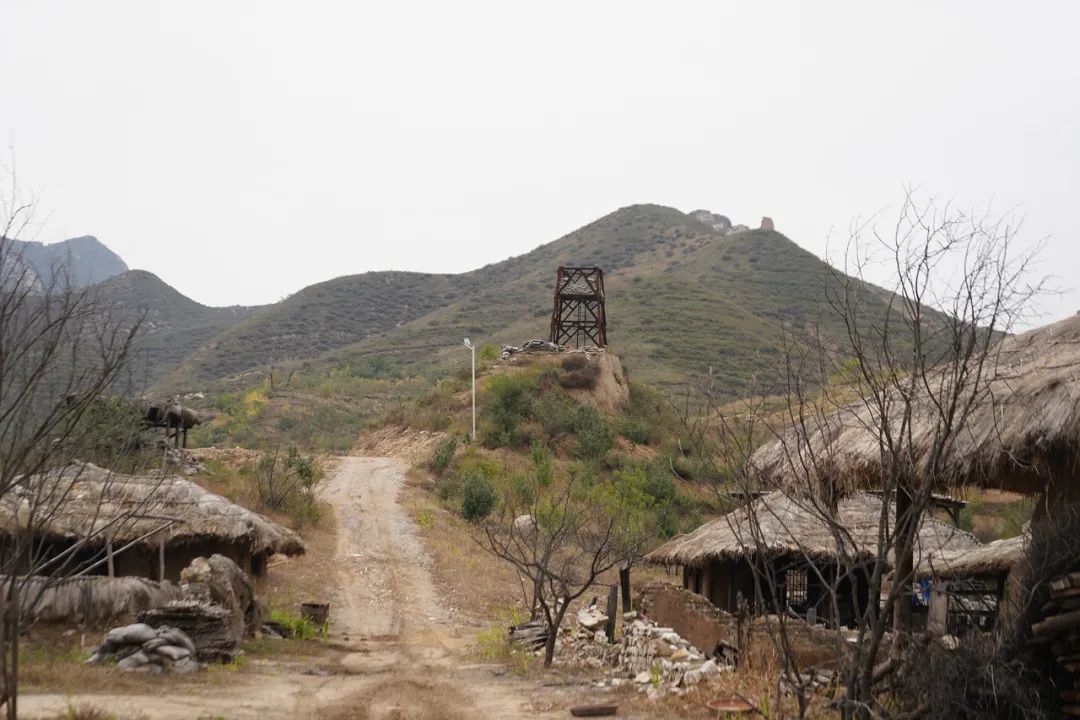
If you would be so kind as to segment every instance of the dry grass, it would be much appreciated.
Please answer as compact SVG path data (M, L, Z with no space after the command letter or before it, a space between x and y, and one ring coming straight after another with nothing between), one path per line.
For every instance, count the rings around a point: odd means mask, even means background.
M270 607L298 612L300 603L311 599L312 589L325 586L327 576L327 569L331 567L336 548L337 528L336 516L329 504L322 502L320 519L316 526L305 529L301 534L307 549L304 556L291 558L280 556L272 557L264 577L256 581L256 591L261 600Z
M425 474L413 469L408 474L401 501L416 523L421 538L432 559L436 584L441 590L445 602L469 619L477 627L487 625L515 608L526 616L528 612L516 575L508 564L495 558L474 541L470 524L446 509L430 491L430 482Z

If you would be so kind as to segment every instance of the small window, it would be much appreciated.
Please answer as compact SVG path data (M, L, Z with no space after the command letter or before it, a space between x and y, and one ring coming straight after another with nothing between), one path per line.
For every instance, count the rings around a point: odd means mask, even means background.
M807 571L804 569L788 569L785 574L785 582L787 593L787 601L789 606L804 606L807 602L808 597L807 576Z

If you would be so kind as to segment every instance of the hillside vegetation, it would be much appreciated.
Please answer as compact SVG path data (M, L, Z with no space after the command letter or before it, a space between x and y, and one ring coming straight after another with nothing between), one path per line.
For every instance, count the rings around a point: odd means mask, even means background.
M112 277L93 288L104 306L117 316L131 320L142 319L142 330L138 338L130 369L133 390L141 392L186 360L193 353L235 324L258 313L260 307L208 307L188 298L153 274L142 270L133 270Z
M779 233L762 229L727 236L671 207L637 205L621 209L532 252L461 275L425 275L413 273L370 273L340 278L308 288L236 325L202 346L160 384L164 387L195 391L217 383L251 383L252 373L264 378L272 365L314 374L389 362L403 375L437 378L462 361L461 338L468 337L499 345L547 335L555 270L561 264L600 265L605 271L608 296L609 340L635 379L667 389L709 378L722 393L735 394L781 352L781 328L808 329L819 322L824 336L838 337L842 330L839 318L823 309L831 271L826 264ZM869 293L871 306L879 296L884 309L884 292Z

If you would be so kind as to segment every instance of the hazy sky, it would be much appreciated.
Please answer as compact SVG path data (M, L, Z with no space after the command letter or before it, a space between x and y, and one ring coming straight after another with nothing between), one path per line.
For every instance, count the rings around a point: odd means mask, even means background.
M1080 2L773 3L583 2L201 2L4 0L0 7L0 134L13 145L23 188L41 194L39 240L49 242L81 234L95 234L134 267L151 270L181 291L208 305L272 302L312 282L375 268L457 272L520 254L629 203L654 202L691 210L702 206L754 227L767 214L786 235L819 255L845 234L852 218L898 205L907 184L966 206L1019 210L1028 242L1050 237L1041 267L1065 293L1042 300L1045 321L1080 311L1080 42Z

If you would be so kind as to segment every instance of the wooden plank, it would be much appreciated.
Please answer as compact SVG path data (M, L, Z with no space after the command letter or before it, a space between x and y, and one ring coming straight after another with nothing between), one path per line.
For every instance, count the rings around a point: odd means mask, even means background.
M619 588L613 584L609 589L609 594L607 604L607 609L608 621L605 629L609 642L614 642L615 636L616 618L618 607L618 596Z
M1051 597L1056 600L1058 599L1073 598L1080 597L1080 587L1070 587L1059 590L1051 590Z
M619 574L622 597L622 604L624 613L632 611L631 589L630 580L630 571L629 567L620 568Z
M1033 625L1032 632L1036 637L1047 637L1055 635L1080 627L1080 611L1074 611L1053 616Z

